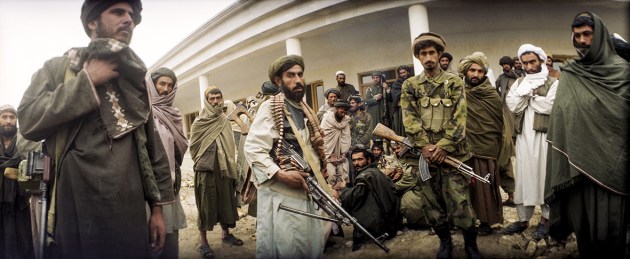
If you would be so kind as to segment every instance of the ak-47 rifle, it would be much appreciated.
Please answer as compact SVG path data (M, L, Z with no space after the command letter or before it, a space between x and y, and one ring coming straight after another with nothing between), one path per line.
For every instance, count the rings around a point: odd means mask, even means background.
M373 131L373 135L392 141L400 143L404 145L403 151L400 153L410 152L415 155L419 156L419 166L421 179L425 181L431 178L428 167L428 164L426 160L422 155L422 150L413 146L409 138L406 138L398 135L392 130L379 122ZM457 159L447 155L443 163L455 168L459 171L472 177L479 181L490 184L490 179L489 181L490 174L488 174L484 177L479 176L473 171L471 167L465 164Z
M351 215L323 189L312 175L312 170L306 161L291 147L289 147L285 140L282 143L282 148L296 163L299 168L311 175L305 178L310 194L309 194L313 201L328 214L332 218L317 215L289 207L280 204L278 208L288 211L310 217L323 220L334 222L339 224L343 223L347 225L352 225L368 237L377 245L387 253L391 250L382 243L388 236L387 232L381 236L376 238L370 233Z

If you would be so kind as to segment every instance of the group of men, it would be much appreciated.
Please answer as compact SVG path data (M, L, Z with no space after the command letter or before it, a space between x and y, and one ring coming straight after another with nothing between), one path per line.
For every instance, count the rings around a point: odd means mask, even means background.
M441 242L436 256L449 259L453 246L450 229L455 226L462 230L466 255L476 259L482 256L477 246L478 218L484 228L502 222L501 199L498 195L504 169L509 167L512 151L516 154L514 197L520 220L504 229L504 234L522 232L532 215L534 205L542 205L541 234L548 232L559 241L575 231L581 256L598 256L603 252L615 257L624 256L627 218L627 141L630 76L628 61L618 57L602 19L591 13L580 13L573 22L573 41L580 57L565 64L560 79L551 79L543 49L525 43L517 52L526 73L497 91L488 81L488 61L479 51L463 59L456 69L460 76L444 70L440 58L445 56L446 42L438 33L420 33L410 48L425 70L415 77L407 66L398 68L399 79L390 88L380 74L376 74L364 100L346 80L343 70L336 73L338 87L326 93L329 107L320 117L303 101L305 61L298 55L282 56L271 64L268 71L270 83L262 85L266 98L260 105L239 150L220 88L210 86L204 93L204 106L192 126L189 142L183 133L181 112L172 105L177 88L176 73L164 67L150 72L129 46L135 26L141 22L141 1L84 1L80 18L91 43L85 48L76 48L46 62L35 74L17 110L8 105L0 106L1 169L0 184L0 258L33 258L38 250L30 238L38 220L31 223L28 196L18 185L15 168L29 148L18 149L17 117L25 142L39 140L52 161L46 218L45 237L45 257L74 258L164 257L178 258L178 230L187 227L179 195L182 177L180 167L188 147L194 163L194 186L198 212L199 254L206 259L215 257L205 234L219 223L223 242L240 247L244 242L230 233L239 217L237 193L240 177L235 154L241 151L251 169L251 179L257 190L256 256L262 258L322 257L327 235L336 228L316 218L293 213L285 208L315 215L325 214L312 200L312 179L373 233L396 235L402 215L409 221L431 225ZM395 143L391 146L401 162L401 169L387 174L378 169L378 159L368 148L373 140L372 131L379 122L389 122L396 133L408 138L411 148ZM482 183L450 166L453 161L466 163L479 175L489 174L490 184ZM510 147L513 132L517 133L515 152ZM355 243L360 244L364 237L355 231Z

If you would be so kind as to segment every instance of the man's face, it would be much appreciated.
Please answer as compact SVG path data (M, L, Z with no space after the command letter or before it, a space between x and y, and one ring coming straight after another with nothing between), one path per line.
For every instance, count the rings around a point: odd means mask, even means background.
M553 67L553 62L552 58L548 57L547 58L545 64L550 67Z
M447 70L449 66L450 62L450 61L447 57L443 57L439 59L440 66L443 70Z
M533 74L541 72L542 68L542 64L541 61L538 56L534 53L526 53L528 54L523 54L520 58L521 61L527 74Z
M474 63L472 63L466 72L466 78L465 76L466 83L467 83L472 86L476 86L482 83L482 81L485 76L485 72L482 67L478 64Z
M398 144L394 144L396 145L392 145L392 148L395 154L398 156L399 153L403 150L403 146Z
M223 106L223 99L222 94L215 94L209 93L207 96L207 100L213 107L217 107L215 106L219 105Z
M520 60L519 59L515 59L517 60L514 60L514 68L516 69L520 69L518 70L522 69L522 64Z
M401 78L405 79L409 77L409 73L408 71L404 69L400 69L398 72L399 79L400 78Z
M438 64L439 60L440 53L436 50L434 46L432 46L421 49L418 54L418 58L425 70L427 70L432 71L436 69Z
M381 81L381 77L379 76L372 76L373 84L376 85L380 85Z
M502 65L502 69L504 73L506 73L510 72L511 68L512 67L508 64L502 64L501 67Z
M338 97L335 93L329 93L327 97L327 101L328 105L332 107L336 101L337 101Z
M347 113L347 109L342 107L336 107L335 110L335 116L336 120L340 122L346 115Z
M294 65L293 67L283 72L281 78L276 76L274 79L275 83L280 86L282 91L288 99L295 101L299 101L304 97L305 91L303 73L302 67L298 65Z
M132 7L127 2L119 2L112 5L107 9L101 13L99 18L92 21L87 26L96 33L96 38L108 38L115 39L124 43L129 44L131 40L135 26L135 24L132 18L134 13Z
M371 162L371 160L370 159L366 159L364 154L363 152L360 152L352 154L352 161L354 166L357 171L362 169L369 165Z
M174 84L173 79L167 76L162 76L157 79L157 80L155 84L155 87L157 91L160 96L165 96L173 92L174 86Z
M573 28L573 38L577 47L580 48L586 48L590 47L592 43L593 33L593 29L591 26L585 25L584 26L578 27Z
M350 108L350 112L356 112L358 110L359 104L353 99L351 99L349 103L351 107Z
M336 81L337 81L339 86L344 86L345 84L345 80L346 78L344 74L340 74L336 76Z
M382 153L382 149L379 147L373 147L372 150L373 154L377 157L380 157Z
M2 112L2 114L0 114L0 135L6 137L13 137L17 133L17 129L16 124L17 119L16 115L11 112Z

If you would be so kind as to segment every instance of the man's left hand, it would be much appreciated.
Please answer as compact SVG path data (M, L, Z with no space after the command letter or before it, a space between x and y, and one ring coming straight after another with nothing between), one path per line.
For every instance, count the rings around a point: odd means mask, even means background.
M441 164L444 160L446 157L448 153L444 150L438 146L433 146L428 150L431 151L432 151L432 155L430 159L431 162L434 163Z
M151 253L155 255L159 255L162 251L164 247L166 238L165 223L163 216L162 210L162 206L152 206L151 209L151 215L149 220L150 240Z

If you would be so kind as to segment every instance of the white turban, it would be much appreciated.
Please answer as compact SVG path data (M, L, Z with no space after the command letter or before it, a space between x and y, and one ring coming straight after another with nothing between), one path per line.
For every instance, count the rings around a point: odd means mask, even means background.
M536 53L543 63L546 61L547 57L547 56L543 49L539 47L537 47L531 44L524 44L520 46L518 50L518 56L520 60L521 55L526 52L531 52L529 51Z
M341 71L337 71L336 73L336 77L337 76L341 74L345 75L345 72L344 72L340 70Z

